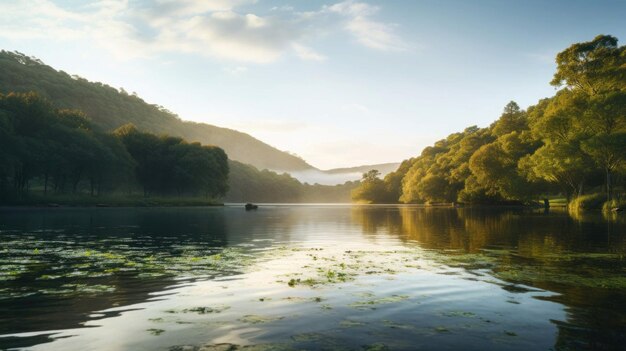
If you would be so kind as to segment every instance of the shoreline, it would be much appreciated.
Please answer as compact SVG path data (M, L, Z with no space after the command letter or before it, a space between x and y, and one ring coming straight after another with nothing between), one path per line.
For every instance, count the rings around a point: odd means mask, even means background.
M36 198L32 199L25 199L14 201L8 201L4 203L0 203L0 208L76 208L80 207L87 208L106 208L135 207L139 208L144 207L210 207L224 206L224 203L220 201L192 198L96 198L51 198L49 199Z

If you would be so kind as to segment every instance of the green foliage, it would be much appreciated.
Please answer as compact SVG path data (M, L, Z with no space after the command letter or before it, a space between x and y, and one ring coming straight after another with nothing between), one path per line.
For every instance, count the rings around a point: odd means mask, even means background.
M594 194L585 195L575 198L568 206L568 208L573 211L586 210L597 210L602 209L604 204L606 200L606 196L602 194L596 193Z
M230 160L229 190L223 200L230 202L268 202L293 203L297 202L320 203L325 202L346 203L351 201L351 192L360 182L347 182L343 184L332 186L302 183L286 173L281 174L267 170L259 170L253 166Z
M260 171L253 166L234 161L230 161L231 174L230 183L230 190L224 200L234 202L299 202L302 196L302 184L296 179L286 173L280 174L267 170Z
M455 202L466 187L466 183L472 176L469 165L470 159L481 147L494 140L494 138L488 129L483 129L473 126L460 133L453 133L445 139L439 141L432 147L427 147L420 156L414 159L402 182L402 193L400 200L404 202L416 203L423 202ZM482 192L482 187L476 187L472 192Z
M0 128L2 148L0 155L0 188L1 202L19 202L30 195L34 187L46 196L50 191L56 194L73 193L87 193L94 196L117 190L131 191L136 182L143 187L145 194L154 193L162 195L203 195L209 197L222 196L226 191L228 167L226 154L220 148L185 142L183 139L142 133L132 126L121 127L114 135L100 132L81 111L56 109L46 100L34 93L11 93L7 95L0 94Z
M126 125L116 130L114 134L121 139L130 154L137 162L136 174L138 181L142 184L145 195L156 193L161 194L190 194L195 195L199 193L208 197L219 197L225 195L227 189L226 182L229 171L226 154L222 149L212 146L203 146L198 143L187 143L181 138L166 136L158 137L152 134L139 132L133 125Z
M78 76L71 76L62 71L58 71L36 59L17 52L0 51L0 93L21 92L34 92L54 103L55 107L60 108L81 110L91 119L91 123L102 131L112 131L128 123L132 123L140 130L159 135L165 133L169 135L181 137L192 142L198 142L209 145L217 145L224 149L231 159L254 165L261 169L304 170L313 168L297 156L279 150L256 139L247 134L202 123L182 121L178 116L161 106L147 103L134 93L130 94L124 91L99 82L91 82Z
M374 203L386 203L387 193L384 181L380 179L380 172L377 170L371 170L363 174L360 186L352 191L352 200L357 202Z
M566 195L567 199L582 194L582 188L586 178L590 176L593 164L591 160L588 156L581 152L580 148L574 143L556 143L547 143L538 149L531 155L527 155L521 159L518 164L520 170L530 182L539 182L543 181L556 186Z
M19 53L2 51L0 55L0 93L23 92L38 92L31 97L32 121L14 125L12 116L0 108L0 183L0 196L5 199L17 197L12 190L16 172L12 167L19 166L18 175L24 188L46 182L29 173L41 173L39 168L49 169L50 186L56 194L74 191L91 191L95 194L116 191L129 192L139 187L148 195L187 195L220 196L226 193L226 201L285 202L350 202L350 191L359 183L355 182L332 186L302 184L290 176L260 169L305 170L313 168L298 157L278 150L243 133L200 123L182 121L174 114L161 106L149 104L137 96L101 83L96 83L55 70L38 60ZM56 111L53 119L65 128L64 135L50 139L49 145L37 142L37 136L13 140L15 134L35 127L43 131L50 120L43 114L35 113L37 109L44 111ZM31 164L21 165L15 158L14 147L31 156L20 158L33 160L38 169L34 170ZM221 149L184 141L182 137L187 140L220 146L227 152L230 159L252 164L252 167L236 161L224 162L225 154ZM224 184L225 174L229 174L229 186ZM93 135L98 142L88 141ZM170 137L158 137L165 132ZM68 157L58 158L61 153ZM136 133L129 135L134 127ZM106 134L115 130L115 135Z
M499 120L494 123L491 128L492 130L492 134L498 137L508 134L515 131L519 132L528 129L528 125L526 116L525 111L522 111L517 103L512 101L505 106L504 111L502 115Z
M506 199L525 199L534 195L532 186L520 172L518 168L518 164L519 160L528 155L532 154L538 147L538 143L532 139L528 132L520 132L514 131L500 137L494 142L483 146L473 154L470 160L469 166L478 183L483 185L488 195L496 196L500 196Z
M557 70L551 84L557 86L565 85L571 88L581 90L589 94L593 94L603 91L624 89L623 85L626 80L626 58L624 46L618 47L618 38L608 35L599 35L589 42L577 43L558 54L556 58Z
M546 199L550 196L565 196L567 200L575 198L574 208L600 208L604 202L612 199L614 195L624 191L626 176L626 47L617 45L617 39L603 34L591 41L573 45L557 55L557 70L551 83L556 86L565 86L555 96L541 100L524 111L513 101L506 105L500 118L488 128L471 127L460 133L455 133L427 148L418 157L405 161L400 168L385 179L386 190L405 203L449 202L496 203L515 201L527 202L540 198ZM588 188L596 192L603 182L606 194L601 202L597 196L581 197ZM371 195L367 200L377 202Z

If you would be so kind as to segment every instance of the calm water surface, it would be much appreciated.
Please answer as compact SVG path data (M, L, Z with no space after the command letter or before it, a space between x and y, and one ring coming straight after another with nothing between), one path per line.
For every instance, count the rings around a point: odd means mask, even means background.
M241 207L148 209L0 209L0 349L89 350L407 350L623 350L626 344L626 222L623 217L605 218L599 214L575 218L566 213L513 210L444 209L394 206L268 205L247 213Z

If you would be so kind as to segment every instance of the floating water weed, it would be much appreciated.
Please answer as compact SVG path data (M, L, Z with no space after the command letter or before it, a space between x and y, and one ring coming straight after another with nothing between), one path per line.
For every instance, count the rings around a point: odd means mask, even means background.
M256 315L246 315L239 319L240 322L248 324L259 324L271 322L284 319L284 317L272 317Z
M375 299L366 300L362 301L358 301L351 304L349 306L354 308L361 309L365 308L368 309L376 309L376 305L395 303L403 301L410 297L407 295L392 295L392 296Z
M158 336L165 332L165 330L161 329L152 328L145 330L147 331L151 334L155 336Z
M346 328L350 328L363 326L367 323L357 321L349 320L344 320L339 323L340 327Z
M182 310L183 313L192 312L200 314L219 313L229 309L231 307L229 306L221 305L223 306L205 307L196 307Z

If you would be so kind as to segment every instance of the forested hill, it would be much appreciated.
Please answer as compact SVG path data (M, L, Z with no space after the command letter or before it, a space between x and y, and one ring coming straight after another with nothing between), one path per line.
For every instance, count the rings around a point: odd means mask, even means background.
M225 150L230 159L253 165L260 169L277 169L285 171L296 171L313 169L313 167L300 158L279 150L254 138L250 135L233 130L202 123L183 121L178 116L159 105L149 104L137 96L98 82L91 82L83 78L70 75L62 71L58 71L38 60L19 53L0 51L0 93L33 91L53 102L57 107L82 110L95 126L109 132L128 123L133 123L138 129L152 133L183 137L187 140L220 146Z
M403 162L398 169L381 179L377 172L368 172L352 195L354 200L366 202L388 202L425 203L456 202L486 204L527 203L541 199L563 198L573 210L600 208L617 211L626 206L626 46L619 46L617 38L607 35L601 35L588 42L576 43L556 55L557 69L550 84L560 89L554 96L543 99L523 110L514 102L507 103L500 118L487 128L469 127L462 132L454 133L424 149L420 155Z

